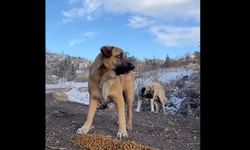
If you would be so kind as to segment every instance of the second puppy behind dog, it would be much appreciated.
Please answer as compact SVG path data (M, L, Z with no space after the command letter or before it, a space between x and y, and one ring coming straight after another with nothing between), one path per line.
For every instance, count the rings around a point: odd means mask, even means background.
M155 82L145 82L139 87L138 94L138 100L137 109L134 111L138 112L140 111L140 107L143 100L146 101L150 101L151 105L151 112L154 112L154 105L156 109L155 112L157 113L159 112L159 108L158 104L159 102L162 106L164 115L166 113L165 106L167 101L166 100L165 92L163 88L159 83Z

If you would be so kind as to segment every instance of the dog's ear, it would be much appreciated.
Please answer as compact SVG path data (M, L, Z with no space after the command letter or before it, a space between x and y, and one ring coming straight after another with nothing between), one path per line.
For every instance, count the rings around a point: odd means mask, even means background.
M144 94L145 91L145 87L144 87L141 89L141 93Z
M100 50L102 54L105 58L110 58L112 55L112 51L114 48L114 46L104 46L100 48Z
M154 88L151 86L150 85L151 93L154 93Z

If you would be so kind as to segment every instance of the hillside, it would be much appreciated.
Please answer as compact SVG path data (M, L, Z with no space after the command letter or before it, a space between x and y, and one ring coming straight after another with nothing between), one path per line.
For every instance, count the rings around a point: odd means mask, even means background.
M168 98L168 104L166 109L169 114L178 114L184 116L188 115L187 112L187 108L188 102L191 103L189 111L191 115L195 116L199 115L200 97L200 76L199 71L195 71L192 69L187 70L183 68L184 69L178 69L158 70L157 73L153 71L145 73L144 77L137 77L135 84L135 101L134 105L136 106L137 94L137 89L141 82L146 81L155 80L160 83L161 83L166 93L166 97ZM87 82L68 82L64 83L62 82L58 84L46 84L47 93L54 90L52 89L63 88L70 88L70 90L64 92L67 96L69 101L77 102L83 104L88 105L89 98L89 94L87 91L87 86L88 88ZM109 104L110 108L114 108L115 106L113 103ZM146 110L151 108L148 103ZM184 82L183 77L188 77ZM81 91L78 89L84 89L85 87L85 91Z
M59 78L63 79L64 78L70 81L71 79L71 81L76 77L77 73L83 73L84 70L88 70L89 66L93 63L93 61L85 59L85 58L71 56L63 54L58 54L54 53L46 52L46 83L52 84L53 83L58 83L53 79L55 78Z

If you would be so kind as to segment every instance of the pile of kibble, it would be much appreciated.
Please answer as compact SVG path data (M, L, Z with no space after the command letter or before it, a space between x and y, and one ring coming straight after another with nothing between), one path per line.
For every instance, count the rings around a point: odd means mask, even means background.
M160 150L148 146L144 146L134 142L135 141L125 141L123 142L118 140L104 135L98 134L84 134L79 136L74 139L74 144L79 146L84 149L85 148L92 150Z

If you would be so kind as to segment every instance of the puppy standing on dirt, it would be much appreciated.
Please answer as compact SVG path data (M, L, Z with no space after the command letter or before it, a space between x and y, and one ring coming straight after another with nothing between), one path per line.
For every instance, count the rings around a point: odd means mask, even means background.
M103 46L100 50L101 52L96 58L93 64L91 65L89 73L88 88L90 96L90 100L88 114L87 119L85 123L82 127L77 130L77 134L86 134L89 130L92 124L93 119L99 102L107 103L111 102L115 102L118 110L119 128L117 135L118 138L127 137L126 125L125 116L125 108L124 101L126 102L128 107L127 112L127 129L132 131L132 114L134 95L134 77L131 71L136 67L128 61L123 50L117 47L111 46Z
M165 107L166 101L165 92L163 88L159 83L155 82L145 82L139 87L138 94L138 100L137 109L134 111L138 112L140 111L140 107L143 99L144 100L146 101L149 100L151 104L151 112L154 112L154 105L156 108L156 113L160 112L159 111L158 101L159 102L161 103L163 110L164 115L166 112Z

